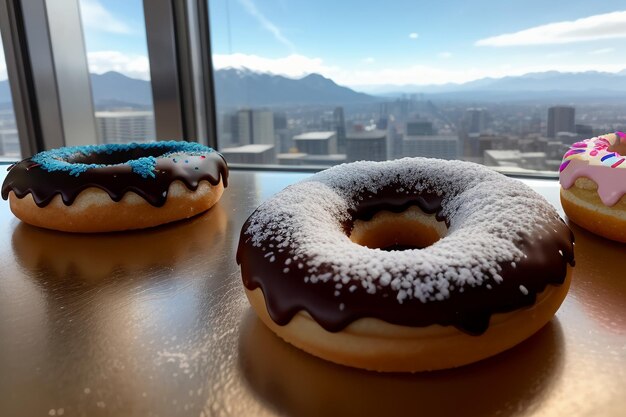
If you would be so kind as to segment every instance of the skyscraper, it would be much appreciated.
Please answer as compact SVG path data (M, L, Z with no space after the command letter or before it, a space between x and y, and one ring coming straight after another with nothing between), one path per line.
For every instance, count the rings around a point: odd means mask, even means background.
M548 108L548 117L547 136L550 138L555 138L558 132L567 132L574 133L576 132L575 119L575 108L570 106L556 106Z
M273 114L270 110L243 109L238 111L237 116L237 123L238 127L237 131L238 141L239 145L260 144L275 145L274 119Z
M480 134L486 129L487 121L487 116L485 108L467 108L465 112L465 129L467 134L476 133Z
M344 111L343 107L336 107L333 113L334 123L337 136L337 143L338 151L342 153L345 152L346 146L346 132Z

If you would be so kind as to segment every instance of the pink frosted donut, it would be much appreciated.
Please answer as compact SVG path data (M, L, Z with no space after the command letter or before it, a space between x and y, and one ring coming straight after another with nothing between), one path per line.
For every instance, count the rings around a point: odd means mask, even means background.
M626 173L626 142L626 133L616 132L574 143L565 154L560 168L561 200L564 209L569 219L586 229L601 236L626 243Z

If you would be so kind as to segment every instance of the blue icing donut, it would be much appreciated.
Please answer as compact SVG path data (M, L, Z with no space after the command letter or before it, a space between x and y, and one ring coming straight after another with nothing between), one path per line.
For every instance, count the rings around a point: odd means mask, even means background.
M88 170L112 166L112 164L90 163L72 162L77 156L110 155L116 152L127 152L136 150L157 151L165 152L158 157L165 158L175 154L184 153L191 155L200 155L215 152L212 148L197 143L176 141L158 141L160 142L117 144L91 145L59 148L39 153L31 158L34 163L39 164L42 169L49 172L64 171L76 177ZM115 165L129 165L133 172L144 178L155 177L155 170L157 158L153 156L145 156L123 162Z

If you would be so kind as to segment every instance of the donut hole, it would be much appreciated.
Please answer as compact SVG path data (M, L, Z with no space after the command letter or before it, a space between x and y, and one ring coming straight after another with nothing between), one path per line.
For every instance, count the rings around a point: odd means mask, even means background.
M82 153L78 153L68 158L66 162L80 164L116 165L125 163L129 161L145 157L159 157L174 150L175 149L165 146L161 147L139 147L134 149L122 150L118 151L95 153L84 154Z
M396 213L388 211L379 211L369 220L356 220L350 233L349 238L355 243L370 248L391 251L417 249L423 249L435 243L447 234L447 228L444 222L437 220L434 214L427 214L417 207L411 207L400 213Z

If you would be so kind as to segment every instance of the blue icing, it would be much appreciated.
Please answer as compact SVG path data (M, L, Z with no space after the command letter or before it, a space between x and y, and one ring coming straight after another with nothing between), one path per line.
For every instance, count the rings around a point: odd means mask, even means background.
M137 149L158 149L167 150L161 157L167 157L174 154L183 153L197 156L215 152L212 148L193 142L171 141L158 141L160 142L93 145L60 148L38 153L30 159L41 166L41 168L49 172L62 171L77 177L82 173L88 170L106 167L112 165L100 164L71 163L67 160L79 154L87 155L96 154L112 154L116 152L125 152ZM157 158L149 156L131 160L118 165L129 165L133 172L145 178L154 177Z

